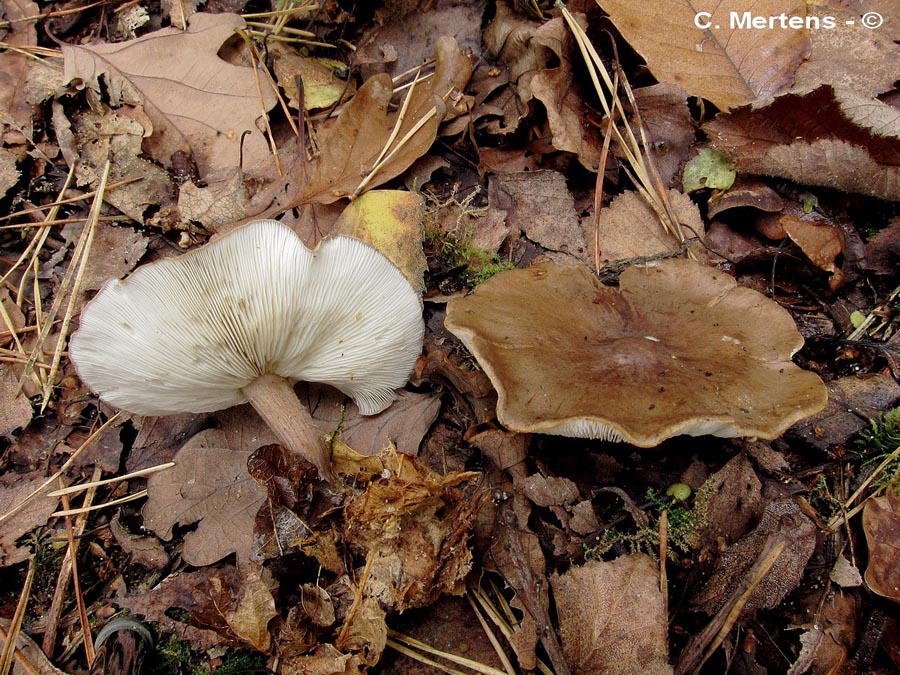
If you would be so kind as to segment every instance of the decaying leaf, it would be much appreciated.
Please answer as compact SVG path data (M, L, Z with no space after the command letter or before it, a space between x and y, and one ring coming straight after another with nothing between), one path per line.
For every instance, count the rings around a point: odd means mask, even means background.
M716 190L727 190L733 185L736 175L729 159L721 153L709 148L702 148L696 156L690 160L684 168L682 180L682 184L685 194L705 188Z
M894 22L889 20L877 29L869 28L861 19L863 13L873 11L878 12L879 7L872 2L860 3L853 5L835 0L827 0L823 2L809 3L807 9L809 17L818 17L820 21L830 19L835 22L832 28L810 31L810 53L797 70L794 85L797 90L825 83L854 90L861 95L873 97L891 89L897 78L895 65L900 59L900 46L894 43L887 28ZM888 10L881 15L886 19L896 8L884 6L881 11Z
M492 177L489 187L489 199L492 207L506 212L506 224L514 230L521 230L527 238L547 249L564 253L583 259L585 255L585 242L575 211L573 198L566 185L564 175L554 171L539 171L496 175Z
M746 454L740 453L728 461L724 466L709 477L700 488L700 492L711 495L701 508L704 518L702 530L705 539L713 547L720 537L727 544L734 543L748 533L753 525L759 521L765 506L761 494L762 484Z
M241 561L249 559L256 512L266 499L265 489L258 485L247 472L247 462L251 451L231 448L222 430L213 429L200 432L184 445L175 457L176 467L153 474L148 481L148 501L143 510L145 524L165 540L171 539L175 525L199 523L196 530L185 535L183 556L187 563L197 566L208 565L235 551Z
M138 535L131 533L121 521L121 513L117 512L110 522L110 530L116 541L126 554L130 555L133 562L153 570L163 570L169 563L169 557L163 546L157 538L150 535Z
M366 193L346 207L333 227L332 234L353 236L369 244L384 254L397 267L403 272L407 279L419 293L424 292L424 274L427 266L422 247L424 236L424 216L422 195L414 192L389 190L374 190Z
M816 222L785 215L779 222L786 234L800 247L813 264L832 275L829 280L829 287L833 291L842 285L844 278L843 270L836 263L837 257L846 254L846 242L843 231L839 228L824 222Z
M232 566L217 566L171 575L154 589L135 593L123 598L116 598L116 604L159 625L160 630L177 634L181 639L188 640L198 649L206 650L223 643L238 646L252 645L233 628L247 632L247 615L253 612L246 603L254 603L241 588L249 586L251 596L258 583L256 573L252 571L243 576ZM169 615L174 607L188 612L188 621L182 621ZM257 624L265 619L267 602L262 601Z
M497 418L511 430L625 441L650 448L677 434L776 437L792 424L824 407L827 392L819 377L796 367L789 358L804 344L788 312L761 294L740 286L729 275L693 261L667 258L644 268L630 267L621 276L619 290L604 287L588 270L546 265L500 273L479 286L471 296L450 300L445 325L467 345L498 391Z
M17 546L17 540L32 529L46 524L50 516L55 510L59 499L46 497L38 497L16 514L0 522L0 568L27 560L32 551L27 545ZM4 515L17 505L46 481L43 477L24 478L11 473L0 476L0 515Z
M715 613L725 602L764 551L769 543L776 538L784 538L788 544L772 565L768 573L751 592L742 611L749 612L763 608L775 607L800 584L807 564L815 548L816 542L816 527L812 520L804 514L798 504L788 499L775 499L767 505L759 523L751 533L727 549L713 575L704 588L693 600L693 604L711 614Z
M695 140L695 127L687 105L687 94L678 86L666 82L646 87L635 89L634 95L652 150L663 185L667 187L673 186L682 164Z
M256 75L251 67L231 65L216 56L221 44L246 24L238 15L197 13L191 16L187 32L171 26L127 42L111 44L63 45L66 82L78 79L97 92L101 88L100 77L105 76L112 104L142 104L152 123L152 132L143 145L154 159L166 166L175 152L182 151L193 155L202 174L238 165L242 152L244 168L252 167L267 158L269 150L263 135L256 127L256 120L276 103L275 93L261 75L258 91Z
M678 249L678 243L670 233L664 230L657 215L636 191L627 191L617 196L600 213L599 237L600 259L602 263L673 252ZM668 198L687 236L703 236L704 226L699 210L689 197L677 190L668 190ZM702 246L698 243L691 248L701 259L704 255Z
M697 0L689 3L678 0L668 0L646 4L630 2L626 0L597 0L627 41L645 58L651 71L658 80L678 85L689 94L705 98L723 110L780 92L792 83L794 73L808 49L809 37L803 26L750 26L746 22L792 17L802 22L807 13L804 0L759 0L752 4L752 11L736 12L733 5L712 0ZM736 24L732 16L737 16L743 26Z
M3 140L18 142L24 141L26 136L30 135L32 108L25 95L26 82L31 60L25 53L10 49L4 49L0 56L0 121L5 126L11 127L14 131L12 136ZM20 48L37 45L37 26L35 22L22 19L37 16L40 12L38 4L24 0L5 0L2 4L5 27L0 38L7 46ZM4 134L9 133L3 128Z
M146 251L149 241L147 237L130 227L117 227L101 221L96 225L89 264L85 271L81 284L82 292L99 290L109 279L123 277L131 271ZM63 236L70 244L75 245L83 227L80 223L63 228Z
M729 116L720 116L704 126L714 145L732 158L738 171L786 178L804 184L821 186L893 200L900 199L900 111L875 99L865 98L846 90L822 86L811 91L790 93L733 111Z
M31 404L27 396L19 388L19 378L14 369L5 364L0 364L0 437L10 438L12 433L18 429L24 428L31 422L33 413Z
M346 64L336 60L303 56L280 43L275 43L269 48L273 61L273 69L275 77L287 95L290 105L295 109L300 108L295 77L299 77L303 84L304 106L306 112L330 107L338 103L342 97L350 97L356 91L353 82L342 78L337 74L341 71L345 79L350 72Z
M362 591L377 598L384 605L402 611L412 607L425 606L444 593L461 593L462 583L472 564L471 553L466 545L468 530L478 510L478 500L469 500L461 486L479 475L471 472L455 473L440 476L417 464L414 459L403 457L389 449L378 457L384 467L382 475L389 478L369 482L365 492L349 500L345 505L347 542L367 552L368 579Z
M367 184L362 184L381 155L395 128L399 112L388 108L394 94L390 76L377 74L365 82L353 98L345 105L336 121L317 130L318 156L308 161L304 154L295 158L293 167L285 179L254 198L254 212L263 217L274 216L290 208L313 202L326 204L361 193L397 176L428 151L435 139L440 122L458 113L443 99L455 91L462 91L471 74L472 65L461 52L455 40L444 37L437 41L435 51L436 62L434 76L418 83L412 92L395 140L385 154L385 158Z
M551 133L553 146L557 149L575 154L587 169L598 171L603 142L599 127L584 120L590 112L578 90L571 60L572 54L578 54L571 32L561 16L549 21L536 30L532 39L554 52L558 59L558 67L539 71L531 78L530 87L534 96L544 104Z
M668 662L667 622L663 596L659 589L659 572L655 563L647 555L635 554L621 557L609 562L594 561L571 569L563 575L555 574L551 579L564 651L574 673L587 675L595 673L629 675L638 672L650 675L664 675L674 672Z
M109 182L133 181L114 189L108 190L104 196L105 200L135 221L143 224L148 216L156 212L158 208L171 204L174 187L170 175L158 165L141 158L142 142L147 131L141 121L149 126L149 122L141 109L123 107L116 111L107 109L100 114L89 110L78 115L73 122L72 129L77 154L75 159L76 173L79 184L94 188L98 187L107 159L111 164ZM54 108L61 114L62 107Z
M900 546L900 498L891 494L867 500L863 513L863 527L869 549L869 563L865 573L866 584L873 592L900 603Z

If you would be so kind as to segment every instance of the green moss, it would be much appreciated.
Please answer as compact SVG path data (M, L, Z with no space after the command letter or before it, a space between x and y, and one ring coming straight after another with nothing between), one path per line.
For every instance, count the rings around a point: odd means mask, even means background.
M874 477L870 486L873 495L887 492L896 495L900 495L900 408L895 408L869 421L869 426L860 432L855 442L858 454L863 460L862 466L863 472L878 470L878 475Z

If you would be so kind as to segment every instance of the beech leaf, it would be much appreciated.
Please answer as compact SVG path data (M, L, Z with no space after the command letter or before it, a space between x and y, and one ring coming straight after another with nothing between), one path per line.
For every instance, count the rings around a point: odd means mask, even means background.
M759 29L744 24L753 18L785 16L802 20L806 15L806 2L802 0L757 0L744 8L751 11L736 12L733 4L712 0L668 0L650 3L637 3L626 0L597 0L626 40L646 59L649 69L659 81L677 84L689 94L707 99L723 110L778 93L792 83L793 76L809 46L808 32L801 27L780 27Z

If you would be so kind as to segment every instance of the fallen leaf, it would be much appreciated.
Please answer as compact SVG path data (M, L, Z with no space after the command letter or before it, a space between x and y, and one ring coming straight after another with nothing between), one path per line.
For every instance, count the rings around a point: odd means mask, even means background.
M761 492L762 485L750 461L744 453L740 453L731 459L720 469L708 478L698 492L708 496L697 506L697 510L703 514L702 541L708 541L710 546L714 546L720 537L727 544L734 543L749 532L751 526L759 520L764 508Z
M729 159L721 153L710 148L702 148L696 156L684 167L682 179L682 187L685 193L689 193L706 188L714 190L727 190L733 186L736 175Z
M556 149L575 154L584 167L592 171L598 171L603 141L599 124L591 124L589 118L593 113L585 104L583 96L579 93L571 59L574 54L580 59L580 54L574 46L574 39L563 18L557 17L547 22L534 32L532 40L547 47L556 55L559 64L556 68L540 70L531 78L530 85L534 97L542 102L547 112L547 120L552 136L552 144ZM584 21L584 16L579 14L575 18Z
M714 614L728 599L731 594L766 549L766 544L777 537L787 538L787 545L768 572L751 592L742 611L746 612L778 606L788 594L797 588L803 578L804 571L816 545L816 525L802 511L799 505L788 499L775 499L767 505L759 523L750 534L728 548L720 560L716 570L705 586L692 600L692 604L710 614Z
M210 415L197 415L188 413L161 417L132 417L132 422L138 431L127 460L126 467L127 471L135 471L171 461L177 452L187 440L209 425Z
M189 181L180 187L178 197L178 209L181 229L189 229L198 225L208 232L218 232L222 226L242 220L247 216L250 200L249 192L240 171L236 167L206 175L204 186L198 186Z
M234 633L257 651L267 652L271 644L271 636L268 630L268 622L278 615L273 596L257 571L251 569L244 574L241 580L236 601L225 613L225 619L229 627Z
M810 52L795 74L794 89L803 89L825 83L835 86L848 88L864 96L872 97L892 89L897 78L896 68L892 67L900 60L900 46L894 43L889 32L883 30L891 23L873 30L860 21L862 13L880 9L870 2L858 3L853 7L839 0L827 0L809 4L807 9L809 17L818 17L820 22L831 19L835 25L826 29L810 31ZM881 15L887 18L895 7L885 8L890 13Z
M866 243L866 268L883 275L891 275L896 272L900 258L900 217L894 217L886 228L880 231Z
M246 25L238 15L197 13L191 16L187 32L170 26L129 41L114 44L62 45L66 81L80 80L95 91L101 90L100 77L105 75L113 106L123 103L142 104L152 122L152 133L143 145L155 160L166 165L176 151L193 154L202 175L232 166L252 167L268 158L269 151L263 135L256 127L256 120L276 103L275 93L260 75L260 94L257 89L257 76L251 67L233 65L218 57L217 52L225 41Z
M875 99L865 98L847 90L821 86L811 91L790 93L735 110L704 125L713 145L732 158L739 172L782 177L802 184L815 185L868 195L888 200L900 200L900 111Z
M723 212L733 208L750 207L766 212L780 212L784 207L784 200L771 188L760 180L740 176L729 189L722 194L710 199L708 205L708 217L712 218Z
M26 53L11 49L4 49L0 56L0 121L14 130L13 135L3 128L6 143L21 143L31 134L32 108L25 95L26 80L32 59ZM2 5L4 22L9 30L3 30L0 38L8 47L23 48L37 45L37 22L23 19L40 15L40 9L36 3L25 0L3 0Z
M845 592L833 592L828 594L820 609L809 611L816 611L816 623L800 636L801 651L786 675L800 675L805 672L820 673L837 673L848 665L851 652L857 644L857 615L861 604L857 597Z
M657 215L637 191L627 191L617 196L600 212L599 238L600 260L605 263L672 252L678 249L679 244L673 236L664 230ZM668 191L668 198L687 236L702 236L704 232L703 220L697 207L685 194L673 189ZM691 248L699 257L703 259L702 246L698 243Z
M229 627L225 614L234 610L242 580L236 568L232 566L202 568L194 571L177 573L169 576L151 590L143 590L115 599L115 604L158 624L160 632L177 634L181 640L190 641L195 648L203 651L221 646L223 642L236 646L244 646ZM185 621L174 618L173 608L184 610L188 615Z
M106 163L110 162L109 182L133 181L104 193L104 200L135 221L144 224L147 218L161 208L173 203L174 185L168 173L158 165L141 158L145 129L124 107L115 112L106 108L102 114L89 110L77 115L72 126L77 157L75 165L78 184L95 188L99 185ZM139 119L142 115L141 111L135 111Z
M602 673L612 675L628 675L638 672L648 675L662 675L674 672L668 662L667 620L663 596L659 589L659 572L656 564L646 555L634 554L620 557L610 562L593 561L570 569L563 575L554 574L551 579L564 652L575 674Z
M345 79L350 73L350 69L342 62L331 59L303 56L281 43L276 42L270 46L269 51L273 61L273 71L276 79L287 96L289 104L295 109L299 108L298 93L295 78L299 77L303 83L304 106L305 111L318 110L336 105L344 97L352 96L355 92L353 81ZM343 77L338 75L343 70Z
M96 225L89 263L82 278L81 287L82 292L99 290L108 280L122 278L131 271L146 251L149 243L148 238L131 227L118 227L101 221ZM66 225L62 230L62 235L70 245L74 246L80 236L83 224Z
M845 277L842 269L835 262L840 255L846 259L846 246L843 231L839 228L822 221L812 221L791 216L784 216L779 222L787 235L796 243L811 262L821 269L831 274L829 281L829 288L833 292L843 284Z
M407 279L420 294L424 291L424 275L427 265L422 247L424 236L424 199L419 193L395 190L374 190L364 194L346 207L334 226L331 234L352 236L361 240L380 251L397 267L403 272Z
M38 645L23 631L18 631L16 638L16 651L22 653L30 667L27 671L15 661L11 671L12 675L66 675L65 671L57 669L50 661ZM7 635L11 623L8 618L0 618L0 626Z
M842 588L852 588L862 585L863 580L858 568L843 555L839 555L829 575L830 580Z
M900 497L888 495L868 499L863 510L862 524L869 550L869 561L865 574L866 584L873 592L896 602L900 602L900 549Z
M247 461L251 451L231 448L222 430L211 429L198 433L184 445L174 458L177 466L153 474L148 481L148 501L143 510L144 524L165 540L171 540L174 526L199 523L196 530L184 535L183 559L190 564L197 566L210 565L232 552L237 553L239 561L249 559L256 512L266 499L265 489L257 484L247 472Z
M795 72L808 49L810 32L802 27L752 27L746 23L788 17L802 22L807 13L804 0L759 0L752 5L752 11L736 12L734 6L712 0L696 0L690 3L679 0L667 0L650 4L638 4L624 0L597 0L624 38L644 57L657 80L678 85L689 94L705 98L723 110L780 92L791 84Z
M30 400L21 392L19 385L19 377L14 370L5 364L0 364L0 437L11 439L12 433L18 429L26 427L32 420L33 411Z
M35 528L45 525L57 506L58 498L36 497L24 508L14 515L0 522L0 568L16 564L28 559L32 555L31 547L27 545L18 546L16 542L21 537ZM33 477L21 476L8 471L0 477L0 516L5 515L46 481L45 477L39 475Z
M437 41L435 52L435 73L431 78L418 82L409 97L402 122L385 160L366 186L361 184L373 168L391 137L400 111L388 110L394 93L391 79L386 75L376 75L365 82L356 94L343 108L338 119L317 130L318 156L307 161L304 148L285 179L254 196L253 211L261 217L275 216L288 209L312 202L328 204L375 187L402 173L417 159L427 153L436 137L439 124L457 113L442 98L463 89L470 76L472 65L452 38L442 38ZM397 142L405 138L401 148Z
M117 542L124 552L131 557L131 561L152 570L163 570L169 563L169 556L158 539L152 536L132 534L122 523L119 511L114 516L110 521L110 531Z
M798 423L790 433L798 436L813 447L826 451L835 446L845 445L851 437L866 426L866 419L876 419L881 412L895 406L900 398L900 384L888 373L846 376L831 381L826 385L828 389L828 403L822 411Z
M548 250L562 252L583 260L587 252L583 234L575 211L574 200L566 185L564 175L554 171L541 171L494 175L489 181L489 201L492 207L506 212L506 224L514 230L520 230L532 241Z
M16 167L17 164L15 155L4 148L0 153L0 198L6 195L9 190L16 185L21 173Z
M673 187L682 165L695 141L696 133L695 125L687 105L687 94L678 86L666 83L660 83L647 87L642 87L634 90L634 95L641 118L646 128L651 149L664 186Z

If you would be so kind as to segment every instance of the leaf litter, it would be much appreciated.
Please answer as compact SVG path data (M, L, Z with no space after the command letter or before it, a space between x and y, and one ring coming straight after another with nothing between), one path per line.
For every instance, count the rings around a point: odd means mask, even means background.
M2 3L0 190L5 208L0 225L0 558L4 620L27 602L18 642L43 635L44 656L27 649L10 657L32 672L87 672L93 648L78 628L127 610L186 647L159 672L211 672L246 652L281 673L433 672L433 662L485 672L832 672L889 673L900 664L900 633L887 617L896 601L897 428L897 211L896 26L864 27L862 8L844 3L745 3L747 7L572 1L566 10L548 3L386 2L373 13L329 2L249 15L241 1L115 11L6 1ZM114 413L80 382L63 349L83 305L107 279L125 277L137 264L178 254L255 217L279 217L313 247L330 234L354 235L382 251L424 296L425 346L408 385L382 414L368 418L329 387L297 387L332 455L337 481L327 485L289 455L247 405L214 414L145 418ZM785 424L733 431L720 413L703 415L692 436L658 434L641 449L520 423L525 411L568 415L580 396L602 420L635 395L622 385L652 374L658 401L677 393L681 410L696 405L696 387L679 393L666 379L698 351L701 323L714 322L722 343L700 384L723 397L718 375L730 371L745 388L729 418L774 417L774 403L737 355L776 353L782 371L826 382L828 406L818 392L787 410ZM522 381L510 388L471 339L457 340L462 313L511 353L527 351L550 369L509 367ZM641 329L615 339L613 365L568 339L596 312L638 322ZM780 307L777 319L756 319L750 307L725 321L719 314L734 293ZM476 660L467 637L416 630L438 618L480 633ZM661 278L648 313L631 299L639 276ZM666 353L643 367L619 343L638 340ZM775 323L793 331L785 346L747 344ZM701 288L708 274L720 284L698 305L678 305L679 292ZM508 310L479 299L511 282L519 294ZM550 301L521 281L532 276L561 286ZM57 569L77 540L76 585ZM598 321L579 341L593 343L610 322ZM667 330L693 326L674 351ZM652 400L628 434L659 414ZM765 30L734 27L732 9L740 21L766 22ZM413 639L418 633L443 646L437 653ZM559 353L578 356L564 369L550 357ZM873 2L865 11L887 15L889 3ZM19 599L30 566L36 580ZM614 385L597 384L604 369Z

